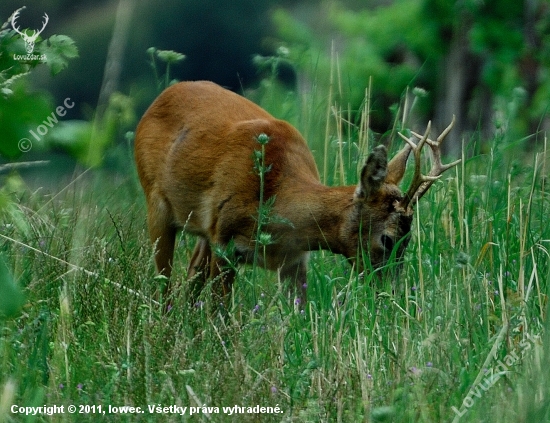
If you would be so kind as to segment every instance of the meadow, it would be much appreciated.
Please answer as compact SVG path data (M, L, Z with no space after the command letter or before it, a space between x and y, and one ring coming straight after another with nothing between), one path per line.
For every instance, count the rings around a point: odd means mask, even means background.
M546 141L529 151L499 135L482 146L465 144L476 154L463 154L461 165L444 174L417 206L411 238L401 271L395 278L362 277L345 259L325 251L313 253L308 275L308 303L304 310L292 301L275 273L241 266L230 302L222 313L211 300L208 286L198 302L190 303L186 285L186 268L195 240L186 234L179 235L173 277L176 288L171 311L165 316L155 294L165 281L154 274L153 253L146 231L144 198L132 162L131 149L121 152L128 169L114 174L107 169L78 172L54 193L29 188L14 174L3 178L4 203L0 209L0 252L25 298L21 313L2 321L0 340L0 421L15 422L125 421L272 422L550 422L548 389L550 344L545 331L550 271L550 239ZM331 107L318 111L309 106L300 118L288 111L313 148L323 178L328 184L356 183L358 166L372 146L368 131L368 110L352 123ZM64 406L63 414L26 416L12 411L17 407ZM76 406L76 414L68 412L70 404ZM337 125L325 125L336 116ZM310 116L320 116L321 125Z

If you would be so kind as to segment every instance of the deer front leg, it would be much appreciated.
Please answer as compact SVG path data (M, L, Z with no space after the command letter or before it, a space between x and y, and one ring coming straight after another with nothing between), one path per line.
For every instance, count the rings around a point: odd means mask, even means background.
M288 280L292 283L289 287L290 296L293 297L293 294L296 298L294 303L301 305L305 305L307 301L307 265L309 257L309 253L304 253L299 261L288 265L284 264L280 269L280 276L281 280ZM293 282L294 287L291 286Z
M209 276L210 268L210 264L212 252L208 240L202 237L198 237L191 259L188 266L187 276L189 281L190 288L189 289L190 300L192 305L196 303L200 294L206 283Z
M227 267L224 261L215 255L211 248L210 243L206 238L199 237L196 244L188 269L188 278L190 282L190 292L192 304L196 303L201 292L206 285L208 280L212 281L212 291L214 295L215 304L224 303L231 293L235 275L235 271Z
M212 251L210 265L210 278L212 282L212 289L214 304L218 304L227 308L232 291L232 287L235 277L235 269L228 266L224 260L218 257Z

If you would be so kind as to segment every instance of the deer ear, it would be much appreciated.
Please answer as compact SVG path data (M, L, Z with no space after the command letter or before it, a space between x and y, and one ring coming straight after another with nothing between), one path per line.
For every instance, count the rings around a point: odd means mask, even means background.
M404 175L406 167L407 160L410 154L411 150L411 146L407 143L404 148L396 154L388 164L388 171L385 182L389 184L398 185L401 181Z
M354 198L358 200L366 200L379 190L386 178L388 165L386 148L382 145L376 147L367 159L361 171L360 181L355 192Z

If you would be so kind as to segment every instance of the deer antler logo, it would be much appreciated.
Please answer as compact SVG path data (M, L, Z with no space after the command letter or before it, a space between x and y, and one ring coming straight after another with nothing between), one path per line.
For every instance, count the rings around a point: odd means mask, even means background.
M48 14L44 13L44 20L42 28L39 30L34 30L34 33L30 36L26 34L27 29L23 33L16 25L16 21L19 16L20 11L26 7L22 7L15 11L12 16L11 23L12 26L15 31L20 34L25 42L26 46L26 50L30 55L34 50L36 40L45 28L49 20Z

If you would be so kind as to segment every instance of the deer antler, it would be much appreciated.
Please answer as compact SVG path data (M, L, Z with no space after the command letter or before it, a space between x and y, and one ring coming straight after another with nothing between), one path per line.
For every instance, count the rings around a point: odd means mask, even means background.
M36 29L32 37L34 39L36 39L40 33L44 30L46 26L49 21L49 17L46 12L45 14L44 12L44 20L42 28L39 30L37 31Z
M44 20L42 28L39 30L34 30L34 31L33 35L29 37L26 33L21 32L20 27L16 27L16 21L19 16L21 10L25 9L25 5L15 11L12 16L11 23L14 30L21 35L26 39L30 39L35 40L38 36L44 30L46 26L49 21L49 17L46 12L45 14L44 12Z
M401 137L411 148L414 156L415 168L412 182L403 199L399 203L399 207L408 213L412 213L412 208L431 186L435 181L439 179L442 173L460 163L460 159L444 165L441 160L441 156L440 145L452 129L455 123L455 115L446 129L437 138L435 142L429 138L431 127L431 122L428 123L425 133L422 135L412 132L413 135L420 141L416 144L410 139L399 133ZM429 173L425 175L421 173L421 155L423 146L427 143L432 151L432 167Z
M26 37L26 34L25 34L19 30L19 27L16 27L16 21L19 16L20 11L26 8L23 6L15 11L12 16L11 21L12 27L16 32L24 37Z

